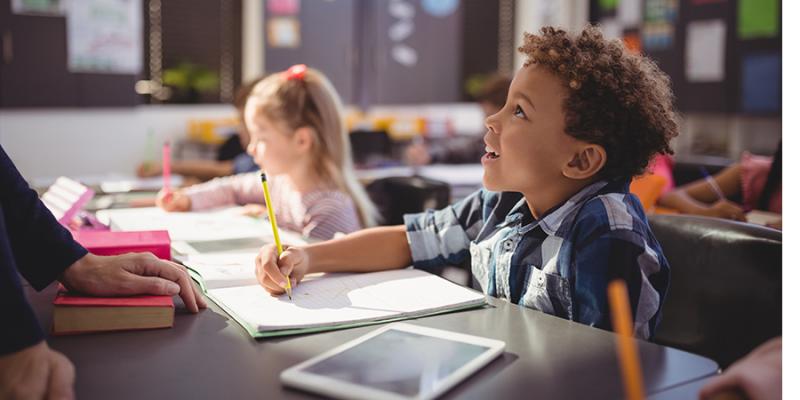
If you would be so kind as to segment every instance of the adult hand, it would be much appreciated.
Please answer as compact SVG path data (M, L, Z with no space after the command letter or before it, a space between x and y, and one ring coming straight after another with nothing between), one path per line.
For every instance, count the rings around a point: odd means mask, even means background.
M277 253L277 249L275 245L270 244L262 247L255 260L256 268L256 275L259 282L271 295L276 296L282 295L286 290L286 278L288 275L294 288L308 272L310 263L308 252L301 247L289 247L284 250L278 258Z
M72 364L64 355L49 348L43 340L42 342L14 353L0 356L0 399L75 399L74 388L75 371Z
M129 253L116 256L100 256L88 254L67 268L62 276L61 281L68 289L91 295L102 296L157 295L180 295L187 309L195 314L201 308L206 308L207 304L198 290L193 284L185 268L173 262L162 260L149 253Z
M156 200L156 205L162 209L169 212L174 212L189 211L191 208L191 199L180 190L172 190L168 192L163 189L158 192Z
M702 388L700 394L701 399L706 400L713 399L722 393L740 391L745 393L748 399L755 400L772 400L781 398L782 365L781 360L782 338L778 337L761 345L746 356L732 365L720 375L713 379Z
M744 210L737 204L724 199L718 201L701 213L702 215L714 217L739 221L746 221Z

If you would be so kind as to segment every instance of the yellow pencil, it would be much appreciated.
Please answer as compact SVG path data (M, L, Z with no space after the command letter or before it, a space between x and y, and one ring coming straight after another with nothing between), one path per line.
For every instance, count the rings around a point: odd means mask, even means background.
M624 382L625 390L627 394L626 398L630 400L641 400L645 398L642 374L638 352L633 334L633 326L627 288L623 280L615 280L610 283L608 289L609 302L614 331L618 334L617 341L617 351Z
M261 178L265 201L268 209L268 213L278 254L278 258L283 250L280 240L275 216L271 201L265 173L261 172ZM289 276L287 275L286 291L289 299L292 300L292 291L291 282Z

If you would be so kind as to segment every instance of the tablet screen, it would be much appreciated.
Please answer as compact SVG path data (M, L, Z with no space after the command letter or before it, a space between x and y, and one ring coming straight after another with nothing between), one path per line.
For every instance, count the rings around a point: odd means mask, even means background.
M436 389L441 381L460 368L491 348L488 347L403 331L390 329L353 347L306 367L302 371L411 397L428 393Z

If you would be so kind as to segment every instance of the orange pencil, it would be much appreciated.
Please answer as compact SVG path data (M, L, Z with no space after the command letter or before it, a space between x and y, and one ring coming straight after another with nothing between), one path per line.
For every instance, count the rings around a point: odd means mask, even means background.
M633 326L627 288L625 282L621 280L616 280L609 283L608 292L609 302L613 327L617 335L617 352L626 393L627 400L644 400L645 396L642 373L638 351L633 334Z

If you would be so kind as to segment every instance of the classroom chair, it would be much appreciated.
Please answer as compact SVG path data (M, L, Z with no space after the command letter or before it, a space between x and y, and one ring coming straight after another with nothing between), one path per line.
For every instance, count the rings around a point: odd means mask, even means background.
M355 130L350 133L350 138L353 160L356 165L369 167L371 166L380 165L384 162L392 158L392 152L393 144L387 132L379 130Z
M765 341L781 334L781 266L782 232L770 228L720 219L686 215L655 215L649 217L650 225L663 250L671 268L671 280L663 307L662 320L654 338L655 342L712 358L724 369Z
M448 205L450 201L450 186L444 182L420 176L401 176L399 177L389 177L375 180L366 187L368 194L380 212L382 218L381 225L394 225L403 224L403 215L407 213L414 213L423 211L427 209L440 209Z

